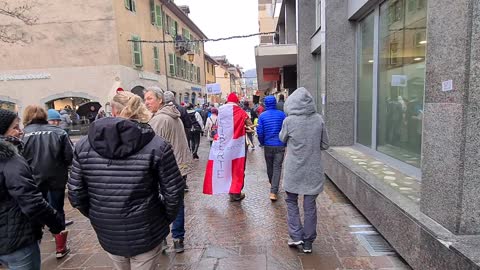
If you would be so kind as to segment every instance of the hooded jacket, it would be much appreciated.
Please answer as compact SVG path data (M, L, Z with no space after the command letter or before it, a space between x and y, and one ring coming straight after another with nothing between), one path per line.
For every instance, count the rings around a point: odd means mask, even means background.
M19 155L16 148L10 143L5 141L2 137L0 140L0 255L9 254L21 248L32 244L41 238L42 232L41 224L47 224L53 233L58 233L63 229L61 221L55 210L49 206L42 196L34 182L31 171L24 158Z
M71 174L68 182L69 198L72 205L89 218L101 245L107 252L119 256L130 257L147 252L158 246L169 233L169 224L175 219L184 190L185 182L181 176L170 144L157 136L148 124L141 124L131 120L118 118L102 118L92 123L89 129L88 136L83 138L76 144Z
M287 148L284 166L284 181L283 183L285 191L292 193L306 195L317 195L323 191L324 179L324 173L321 155L321 150L328 150L328 137L323 118L316 112L316 108L312 95L303 87L294 91L285 102L285 110L287 115L280 133L280 139L287 144Z
M276 100L274 96L267 96L264 101L266 109L266 111L260 115L258 122L257 131L258 139L261 145L268 146L286 146L279 138L279 134L282 127L283 122L286 117L284 112L276 109Z
M62 128L50 125L46 122L44 123L37 123L28 125L24 130L25 135L23 139L24 145L23 155L33 170L34 179L41 190L64 190L68 177L68 168L71 164L73 156L73 146L67 133Z
M155 114L149 122L155 133L164 139L172 145L176 160L183 177L192 171L191 157L186 135L184 127L180 117L180 113L172 103L163 107L158 111Z
M61 117L60 128L65 129L66 129L72 124L72 120L71 120L70 116L66 110L61 110L60 113Z

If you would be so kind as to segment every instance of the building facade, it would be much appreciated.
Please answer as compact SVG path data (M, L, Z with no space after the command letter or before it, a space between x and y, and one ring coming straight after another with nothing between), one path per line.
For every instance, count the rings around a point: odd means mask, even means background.
M243 79L243 70L240 66L230 63L225 55L221 56L211 56L219 65L215 66L216 82L220 85L222 91L221 95L217 95L221 102L225 102L227 97L231 93L237 93L242 98L245 88L245 83Z
M131 42L137 40L146 40L171 41L175 39L185 40L202 39L207 38L190 19L185 11L176 6L172 1L162 0L140 1L136 0L116 1L98 1L88 0L78 4L63 1L52 3L48 1L39 0L32 11L39 19L34 26L20 26L28 35L31 42L24 44L4 44L5 53L0 56L0 104L5 107L15 108L21 113L24 107L30 104L45 105L50 108L61 109L68 104L73 108L87 101L96 101L104 104L112 98L118 88L141 94L143 89L153 84L176 92L179 99L192 101L203 93L205 82L203 43L188 45L184 43L177 47L173 44ZM184 48L194 52L194 59L190 63ZM76 10L72 14L64 10Z
M442 1L424 0L286 0L281 4L287 9L293 2L296 7L297 51L297 86L306 87L316 99L319 111L324 115L332 148L323 156L326 174L375 227L381 234L414 269L480 269L478 250L480 246L480 197L476 195L480 185L479 141L478 110L480 59L478 51L480 39L480 3L475 0Z

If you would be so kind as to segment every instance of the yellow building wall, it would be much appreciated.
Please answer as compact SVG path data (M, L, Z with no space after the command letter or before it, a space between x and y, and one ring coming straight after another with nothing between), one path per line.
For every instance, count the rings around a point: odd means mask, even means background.
M154 46L158 47L159 53L160 74L166 74L166 70L164 58L165 56L162 44L144 43L141 44L142 52L142 61L143 65L140 69L135 67L133 61L133 57L132 42L127 42L132 38L132 34L138 36L143 40L163 40L163 31L164 27L159 27L151 23L150 1L144 0L140 1L136 0L136 12L132 12L125 7L124 1L113 1L114 5L117 22L117 35L119 55L119 60L120 64L126 66L153 73L157 73L154 67L154 55L153 48ZM155 0L155 5L161 5L160 1Z

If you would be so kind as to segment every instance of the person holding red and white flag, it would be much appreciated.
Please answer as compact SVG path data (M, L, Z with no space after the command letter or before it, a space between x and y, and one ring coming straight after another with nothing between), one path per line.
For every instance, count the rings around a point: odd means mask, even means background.
M230 201L240 201L245 198L245 194L241 192L244 186L246 159L246 133L253 125L247 113L238 105L239 101L238 97L235 93L231 93L227 98L227 103L219 108L217 134L216 134L211 148L206 170L204 181L204 194L230 194Z

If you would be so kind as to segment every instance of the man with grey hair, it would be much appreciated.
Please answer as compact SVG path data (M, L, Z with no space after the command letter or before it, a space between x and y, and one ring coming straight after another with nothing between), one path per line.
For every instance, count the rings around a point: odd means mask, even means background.
M150 87L146 89L144 96L145 98L145 103L149 111L154 114L149 123L157 135L163 138L171 144L176 158L177 164L180 170L181 174L184 178L186 183L187 176L192 170L191 158L189 153L189 149L183 123L180 118L181 114L180 113L172 101L171 92L164 93L163 90L158 87ZM182 198L178 214L172 225L172 235L174 242L174 250L178 253L185 251L183 241L185 233L184 222L184 207L183 196Z

